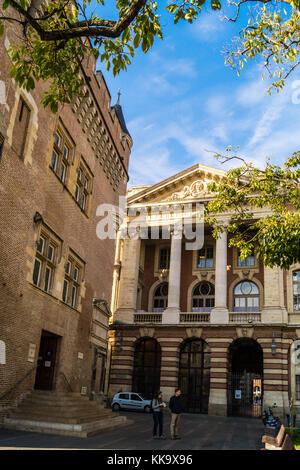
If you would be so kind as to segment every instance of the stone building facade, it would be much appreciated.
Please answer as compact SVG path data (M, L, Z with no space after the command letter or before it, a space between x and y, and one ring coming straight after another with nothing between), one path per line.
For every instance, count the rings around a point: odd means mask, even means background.
M29 93L19 88L9 76L10 64L8 48L19 40L15 25L8 24L4 36L0 38L1 71L0 133L0 398L2 416L8 407L17 402L30 390L37 388L48 390L70 390L87 394L102 392L104 385L104 371L115 245L115 240L100 240L95 232L98 222L97 207L104 203L117 205L120 195L125 195L128 178L128 166L132 143L119 102L112 107L110 94L101 71L96 71L95 58L91 57L82 64L80 72L85 82L82 92L70 105L61 106L56 116L41 106L41 93L46 89L43 82L38 83L36 89Z
M214 414L245 416L260 416L262 407L277 406L276 414L289 413L289 400L293 397L296 408L300 406L300 371L297 350L300 337L300 264L294 265L288 271L277 268L270 269L253 255L242 261L236 248L228 246L229 235L226 229L230 214L220 216L225 231L217 240L213 238L210 226L204 225L204 242L202 248L190 249L184 236L174 231L174 219L148 218L149 226L156 229L157 239L151 238L150 231L144 236L120 238L116 252L112 307L113 316L110 329L109 378L109 396L119 391L137 391L149 397L160 388L167 400L178 386L182 389L185 411ZM196 165L153 186L131 188L128 194L128 209L137 209L136 215L128 215L127 224L132 223L141 210L160 212L167 205L192 208L192 223L196 222L198 208L213 197L206 187L211 180L222 181L225 171L202 165ZM262 210L253 214L255 218L263 217L268 211ZM162 237L167 224L170 228L168 240Z

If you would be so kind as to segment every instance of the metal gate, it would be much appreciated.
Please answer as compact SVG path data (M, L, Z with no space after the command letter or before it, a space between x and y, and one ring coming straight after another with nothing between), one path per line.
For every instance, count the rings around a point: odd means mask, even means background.
M263 379L262 375L244 370L243 372L233 372L228 374L228 415L232 416L247 417L252 417L256 418L261 417L262 411L262 404L263 392L262 387Z
M210 353L208 345L204 341L197 339L185 341L180 353L179 380L179 387L182 392L182 404L184 412L197 413L208 413L208 408L210 381Z

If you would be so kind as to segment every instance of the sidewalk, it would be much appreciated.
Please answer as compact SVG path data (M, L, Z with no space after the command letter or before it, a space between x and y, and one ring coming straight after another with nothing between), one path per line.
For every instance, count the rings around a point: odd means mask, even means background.
M49 435L29 432L0 429L0 450L4 448L64 449L116 449L139 450L194 450L198 449L207 450L255 450L261 448L261 439L263 432L263 425L260 419L221 417L196 414L183 414L181 418L180 429L181 440L171 440L169 431L170 415L166 413L164 429L167 440L152 440L152 433L153 420L151 414L147 414L135 412L121 412L135 422L128 426L91 437L86 439L63 436Z

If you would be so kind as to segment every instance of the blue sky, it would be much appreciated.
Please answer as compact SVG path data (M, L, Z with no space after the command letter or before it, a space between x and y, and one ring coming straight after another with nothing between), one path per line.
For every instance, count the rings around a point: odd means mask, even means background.
M112 105L116 101L118 89L121 88L121 102L129 131L134 141L129 169L130 179L129 186L155 183L197 163L228 169L229 165L220 165L209 150L224 153L227 145L240 146L240 155L262 168L268 155L273 163L282 163L291 153L300 149L299 134L299 120L300 104L294 104L292 98L300 87L300 73L296 71L289 79L283 91L267 96L268 82L261 79L262 69L258 62L248 64L239 77L232 69L224 65L223 49L238 32L246 14L237 25L221 19L219 12L203 11L200 18L192 25L184 22L174 25L168 16L163 16L164 30L164 41L156 40L152 49L146 55L139 51L126 72L122 72L116 77L99 65L104 74L112 96Z

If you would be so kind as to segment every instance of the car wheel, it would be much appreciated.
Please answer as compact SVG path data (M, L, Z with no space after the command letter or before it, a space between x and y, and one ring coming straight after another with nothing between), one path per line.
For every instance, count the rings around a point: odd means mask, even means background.
M119 411L120 409L120 405L118 403L114 403L112 407L113 411Z
M147 405L144 407L144 411L147 413L150 413L151 409L149 405Z

